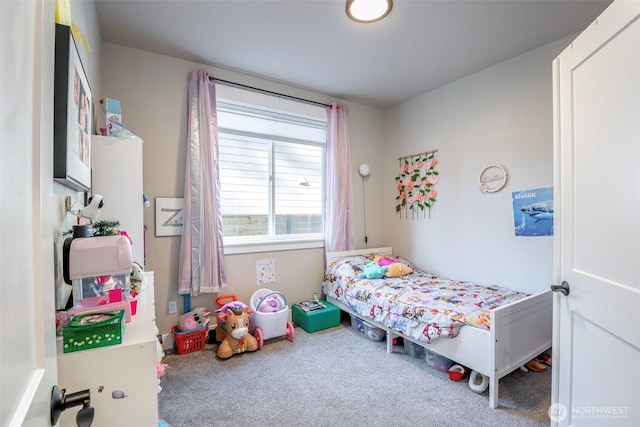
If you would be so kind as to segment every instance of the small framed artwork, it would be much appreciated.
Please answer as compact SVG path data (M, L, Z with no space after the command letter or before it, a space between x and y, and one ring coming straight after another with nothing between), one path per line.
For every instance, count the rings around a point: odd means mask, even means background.
M155 197L155 237L180 235L182 234L184 202L184 198L167 198Z
M69 26L56 24L55 31L54 107L54 180L59 182L77 191L91 191L91 146L92 124L92 92Z

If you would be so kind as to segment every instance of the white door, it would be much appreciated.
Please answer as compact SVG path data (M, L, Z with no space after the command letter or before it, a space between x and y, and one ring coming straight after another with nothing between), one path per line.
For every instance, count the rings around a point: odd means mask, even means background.
M555 212L558 216L555 240L556 283L567 282L569 290L567 297L557 292L554 299L553 382L552 404L549 413L553 425L570 426L640 426L640 399L638 395L640 377L640 1L616 1L554 61Z
M0 285L0 426L50 426L49 405L52 387L57 381L55 337L54 274L52 210L53 184L52 146L53 130L53 66L54 2L46 0L10 1L1 0L0 5ZM52 102L41 102L42 98Z

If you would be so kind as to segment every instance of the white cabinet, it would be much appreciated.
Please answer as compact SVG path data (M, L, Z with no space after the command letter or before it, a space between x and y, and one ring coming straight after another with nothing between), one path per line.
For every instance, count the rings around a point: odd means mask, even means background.
M132 250L133 260L144 267L144 246L143 191L143 141L139 138L121 138L102 136L92 136L92 157L91 161L92 169L92 193L102 195L104 204L98 220L119 220L121 231L126 231L132 240Z
M91 404L95 409L95 415L92 427L132 426L158 426L157 376L156 371L158 360L158 342L156 336L153 273L147 273L148 286L139 293L137 313L132 318L131 322L126 324L124 338L122 344L63 354L62 348L62 337L57 338L58 366L58 382L60 389L64 388L70 393L90 389ZM58 425L64 427L76 426L75 418L80 407L72 407L62 413ZM117 390L124 392L126 398L114 399L112 393Z

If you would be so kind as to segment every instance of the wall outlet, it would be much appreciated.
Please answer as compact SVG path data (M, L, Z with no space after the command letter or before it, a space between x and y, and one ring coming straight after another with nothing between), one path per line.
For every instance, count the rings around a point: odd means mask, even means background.
M176 314L177 312L177 302L175 301L169 301L168 306L168 313L171 314Z

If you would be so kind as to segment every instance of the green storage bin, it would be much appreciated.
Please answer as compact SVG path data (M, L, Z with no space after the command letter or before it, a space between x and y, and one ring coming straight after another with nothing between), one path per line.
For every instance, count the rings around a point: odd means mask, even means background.
M340 325L340 309L324 300L321 301L326 307L322 309L308 312L306 312L293 303L292 307L292 321L306 331L310 333Z
M89 349L121 344L123 339L125 326L124 317L124 310L101 312L95 312L74 316L70 323L63 328L63 352L67 353Z

